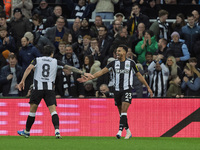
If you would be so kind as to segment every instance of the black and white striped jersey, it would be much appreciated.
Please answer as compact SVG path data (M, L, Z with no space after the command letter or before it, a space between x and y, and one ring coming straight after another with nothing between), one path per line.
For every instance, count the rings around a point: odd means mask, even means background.
M121 62L118 60L113 61L109 63L106 67L107 68L112 71L114 80L115 91L121 91L126 90L132 88L133 82L133 75L138 72L138 69L135 62L134 61L130 59L126 59L125 61Z
M57 72L58 65L59 66L64 66L64 63L60 62L62 61L57 61L57 59L45 56L41 57L39 57L33 60L31 64L35 66L34 76L33 83L33 89L38 90L53 90L54 88L54 84Z

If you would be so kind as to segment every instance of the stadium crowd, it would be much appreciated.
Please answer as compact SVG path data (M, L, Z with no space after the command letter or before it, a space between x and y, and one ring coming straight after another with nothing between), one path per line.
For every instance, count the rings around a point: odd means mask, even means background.
M45 45L50 45L55 48L54 57L64 63L75 67L84 71L84 72L93 74L99 71L110 62L116 59L116 49L120 44L124 44L128 46L127 58L132 59L135 61L140 72L145 78L152 90L155 97L196 97L200 96L200 20L198 10L193 10L186 15L184 13L184 9L182 13L170 14L167 10L161 9L160 5L179 5L186 4L199 5L197 0L111 0L11 0L3 0L0 4L0 92L2 97L30 97L33 80L33 72L31 72L27 78L24 91L18 91L17 86L20 81L25 70L34 58L42 56L41 53ZM112 73L107 73L99 78L84 83L80 83L76 80L81 76L78 74L58 69L55 84L56 98L67 97L113 97L114 82L112 77ZM139 98L148 96L147 90L143 86L136 77L134 77L133 86L133 97ZM174 24L167 21L169 15L176 17ZM112 24L102 21L107 19L113 20ZM156 22L150 22L150 19L156 19ZM94 22L90 22L90 18L94 18ZM68 19L73 19L73 22L69 22Z

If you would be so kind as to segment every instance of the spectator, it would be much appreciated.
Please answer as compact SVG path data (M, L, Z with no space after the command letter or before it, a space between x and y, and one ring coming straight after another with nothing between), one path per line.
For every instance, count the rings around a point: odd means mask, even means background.
M53 43L56 49L55 53L59 52L58 51L58 45L61 40L62 40L63 36L65 33L69 33L69 28L68 30L65 26L64 28L65 22L65 18L61 16L57 19L56 24L57 25L48 29L47 30L44 36L49 39L51 43Z
M184 68L185 77L184 75L183 79L183 83L182 81L181 87L184 92L184 95L187 96L200 96L200 73L195 69L197 68L195 68L188 63L187 63L185 67Z
M9 59L9 64L1 68L0 81L1 86L2 84L2 92L3 96L10 96L15 97L20 96L20 92L19 92L17 87L19 82L21 81L22 75L22 69L17 63L17 58L15 54L13 53L12 52L9 56L8 61Z
M98 61L93 59L95 58L91 55L88 55L84 57L84 64L82 68L83 72L85 73L89 73L93 74L99 71L100 69L101 71L100 65L102 64ZM96 90L97 88L97 79L93 79L92 81L94 89Z
M131 47L131 39L129 35L128 36L127 28L123 27L124 28L119 29L118 34L117 34L115 39L114 40L110 48L109 52L109 56L112 57L113 57L113 53L116 48L121 44L128 45L126 46Z
M22 72L24 72L34 58L42 56L41 55L41 54L37 48L31 44L29 43L29 39L27 37L23 37L21 40L22 46L19 51L18 62L19 60L19 65L22 66ZM31 72L27 78L24 90L22 92L22 96L25 96L27 94L30 87L33 83L33 71L32 74Z
M77 17L74 21L73 24L72 29L71 27L70 31L72 35L73 43L76 42L77 42L79 34L79 31L81 26L81 22L80 18Z
M151 19L156 19L158 15L158 13L161 9L159 5L156 5L156 0L149 0L145 9L143 13L143 14L147 16Z
M84 97L88 98L93 97L95 97L95 93L96 91L93 86L93 82L91 80L84 83Z
M41 53L42 53L43 47L47 45L49 45L53 47L55 46L49 41L50 40L45 37L40 35L40 33L36 32L33 33L33 34L30 32L26 32L24 35L24 37L26 37L29 39L29 43L34 45L40 52Z
M152 24L149 29L153 31L155 36L156 36L157 42L160 38L164 38L168 40L169 40L170 34L169 28L169 24L166 21L168 17L168 13L169 14L166 10L160 10L158 15L159 17L158 16L157 21Z
M107 31L107 27L103 25L99 27L98 34L98 44L100 55L99 61L101 62L105 61L103 60L107 57L105 56L108 56L110 47L111 46L110 44L113 40L112 38L108 36ZM103 64L102 62L102 64L101 68L105 67L103 65Z
M71 18L74 19L78 17L81 19L84 18L91 18L91 15L92 13L95 8L95 4L89 4L85 1L87 0L78 0L78 3L74 3L73 0L65 0L64 3L66 3L69 11L71 12Z
M128 19L128 18L130 15L132 10L132 6L139 1L133 0L122 0L122 9L121 9L123 14L124 14L126 19Z
M32 0L13 0L12 5L13 9L18 8L20 8L22 12L22 13L26 18L30 19L32 17L32 13L31 13L33 6Z
M190 53L189 52L186 44L184 44L184 41L180 39L180 36L178 32L173 32L171 35L172 40L168 45L171 55L175 57L177 65L180 66L180 67L183 71L183 69L186 63L190 57Z
M63 36L62 42L63 41L67 42L65 43L71 45L73 41L73 38L71 33L65 33Z
M95 20L93 27L92 25L90 29L92 33L93 32L94 33L94 37L97 37L98 35L100 26L102 26L103 25L102 18L101 16L97 16L96 15Z
M153 54L155 53L158 48L158 43L157 45L156 39L153 33L153 31L149 30L145 30L144 32L144 36L143 40L138 43L135 48L136 55L137 53L138 55L138 60L141 64L145 62L145 55L147 51L152 53Z
M197 10L193 10L192 13L194 16L194 18L195 24L199 26L200 24L199 23L200 19L199 12Z
M169 55L170 55L167 45L168 44L166 39L162 38L160 40L159 38L158 45L158 49L154 54L154 58L158 56L155 55L161 55L161 56L163 63L166 63L166 60Z
M29 31L30 33L32 30L32 26L31 22L27 18L22 15L22 12L20 8L15 8L13 12L14 16L14 17L11 18L9 23L11 28L11 35L14 37L16 45L16 47L18 50L21 45L21 39L24 35L25 33Z
M101 59L101 55L100 48L99 47L97 38L92 38L90 42L90 48L87 50L86 55L92 55L93 56L95 60L100 60Z
M11 30L10 29L10 28L7 23L6 16L6 14L4 13L0 13L0 27L4 27L7 28L7 31Z
M195 55L194 49L193 49L196 42L200 40L200 26L197 26L195 23L194 16L193 14L189 14L188 16L187 14L187 18L188 24L182 27L180 35L181 39L184 39L185 40L185 44L187 45L189 52L192 57L196 56Z
M91 35L89 36L94 37L94 33L90 30L89 23L89 19L85 18L83 18L81 22L81 26L79 31L79 35L83 36L82 37L86 35Z
M33 14L32 21L34 25L33 28L33 32L37 32L41 34L39 35L44 35L46 32L45 28L44 30L43 20L41 16L37 14L35 14L34 16Z
M146 61L142 64L144 72L144 75L143 75L147 83L149 84L149 79L148 68L151 63L153 60L153 54L150 52L146 52L145 59Z
M101 86L100 84L99 91L96 91L95 96L98 98L110 98L111 97L110 94L109 89L107 84L102 84Z
M3 9L4 8L6 15L7 20L9 17L10 19L10 15L11 7L12 7L11 4L11 0L3 0L4 5Z
M143 34L145 30L145 24L143 23L139 23L137 27L137 31L131 36L132 46L132 50L134 54L135 52L135 47L138 43L138 42L142 41L142 39L144 35Z
M176 15L176 20L172 25L172 32L176 31L176 32L180 33L182 27L186 25L185 18L183 14L181 13L180 13Z
M5 27L0 27L0 52L3 52L5 50L9 50L11 52L16 53L16 50L14 38L12 36L8 35L8 33Z
M161 58L159 56L155 59L157 60L151 61L153 62L149 65L148 69L149 73L149 76L150 86L153 92L155 97L165 97L167 92L167 84L169 75L169 71L167 67L163 64Z
M113 28L109 31L108 35L114 39L117 35L119 31L123 26L123 22L122 22L119 20L114 20L112 24L113 26Z
M134 4L132 7L131 15L130 16L128 21L127 22L127 29L130 35L132 35L137 31L137 27L139 23L144 23L147 30L148 29L149 29L150 26L149 17L147 17L147 16L140 13L140 8L139 4Z
M200 72L200 68L198 68L197 61L198 60L194 57L191 57L189 60L189 64L195 68Z
M175 98L184 97L184 95L182 95L180 84L181 84L181 78L180 80L179 76L175 75L173 76L172 77L172 78L169 84L170 84L170 85L167 91L166 97L172 97L174 98L177 97Z
M53 12L53 8L48 6L48 4L47 0L39 0L39 6L35 8L34 9L32 13L32 15L38 14L38 15L42 17L40 18L46 19L51 16Z
M181 68L176 64L176 60L173 56L169 56L167 59L166 64L166 66L169 70L169 76L168 81L169 83L172 79L172 76L176 76L175 75L179 76L180 79L182 79L182 77L183 77Z
M64 24L66 28L68 27L68 23L66 18L62 16L62 11L63 13L62 8L61 6L55 6L53 11L52 15L49 16L44 24L45 29L46 28L51 27L53 27L58 24L57 23L58 18L62 17L64 21Z
M90 0L91 3L97 3L96 8L96 14L97 16L101 16L102 19L113 19L114 17L114 4L118 3L120 1L118 0Z

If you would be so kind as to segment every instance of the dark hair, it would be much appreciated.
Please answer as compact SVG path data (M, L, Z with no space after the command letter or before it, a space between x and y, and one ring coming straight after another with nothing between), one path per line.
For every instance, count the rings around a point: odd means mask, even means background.
M44 46L44 47L42 51L43 56L51 56L52 53L54 53L54 49L55 50L53 46L48 45Z
M144 36L146 32L147 33L152 37L154 36L154 32L150 30L145 30L144 32L143 30L143 34Z
M197 61L196 57L192 57L187 61L192 62L193 62L197 63Z
M145 55L145 56L149 55L153 56L153 54L151 52L147 51Z
M140 9L140 5L138 3L135 3L131 6L133 7L138 6Z
M128 47L126 45L122 44L121 44L117 47L122 47L127 53L128 51Z
M84 61L87 56L89 60L89 70L94 63L94 56L92 55L87 55L84 57ZM84 65L85 65L85 64L84 63Z
M171 78L171 80L174 80L178 77L180 76L177 75L172 75Z
M160 17L165 15L169 15L168 11L164 10L160 10L158 16Z
M39 22L40 23L44 22L43 21L43 19L39 14L35 14L34 16L33 14L32 20L35 20Z
M0 14L0 18L5 18L6 20L6 15L5 11L1 11Z
M13 58L17 59L17 57L14 53L10 53L8 57L8 59L15 59Z
M187 13L187 18L189 17L193 17L195 16L191 13L189 13L188 15Z
M100 25L99 28L104 28L106 32L107 31L108 31L107 27L104 25Z

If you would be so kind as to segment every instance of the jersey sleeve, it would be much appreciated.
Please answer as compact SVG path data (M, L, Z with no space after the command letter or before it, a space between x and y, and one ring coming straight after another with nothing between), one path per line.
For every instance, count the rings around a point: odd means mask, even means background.
M35 66L37 63L36 58L32 60L31 64Z
M139 72L139 70L135 62L133 61L131 61L131 65L133 69L135 72L135 73Z
M110 69L109 70L114 67L114 65L115 61L114 61L110 62L110 63L106 65L106 68Z

